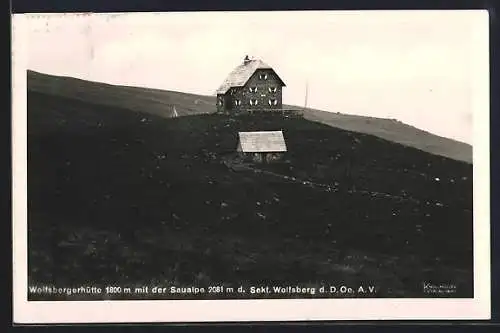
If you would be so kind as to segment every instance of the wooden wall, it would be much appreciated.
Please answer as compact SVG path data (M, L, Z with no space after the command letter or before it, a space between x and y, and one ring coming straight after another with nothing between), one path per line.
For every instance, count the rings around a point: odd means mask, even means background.
M244 87L232 88L227 92L224 98L224 105L220 107L223 111L236 114L242 112L246 112L254 110L265 110L274 109L278 110L282 109L282 89L281 82L273 70L257 70L248 81ZM278 103L275 105L269 105L268 101L271 99L275 99ZM265 80L260 78L260 74L267 74L267 79ZM277 91L273 92L268 91L270 87L275 87ZM256 100L258 104L254 105L249 104L251 100ZM250 88L257 88L257 91L250 91ZM236 99L240 101L240 105L235 104Z
M242 104L247 109L253 109L257 110L268 109L282 109L282 89L280 80L272 70L257 70L254 74L243 88L242 93ZM277 99L277 105L270 106L268 103L269 99ZM261 73L267 74L267 80L263 80L259 78ZM257 105L250 105L250 100L255 98L258 102ZM250 92L250 87L257 87L257 92ZM271 86L276 88L276 92L271 92L268 90Z

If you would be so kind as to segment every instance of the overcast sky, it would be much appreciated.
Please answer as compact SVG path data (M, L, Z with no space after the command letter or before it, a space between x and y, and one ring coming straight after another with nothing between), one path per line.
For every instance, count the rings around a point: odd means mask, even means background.
M396 119L436 134L472 143L472 114L474 67L477 62L486 60L477 58L476 34L480 16L473 12L445 11L410 12L398 11L348 12L243 12L94 14L88 15L61 14L30 19L28 37L28 68L46 73L70 76L115 84L149 87L210 95L214 93L230 71L241 62L246 54L262 60L275 68L287 85L284 91L283 102L289 104L304 105L305 81L309 82L308 106L329 111Z

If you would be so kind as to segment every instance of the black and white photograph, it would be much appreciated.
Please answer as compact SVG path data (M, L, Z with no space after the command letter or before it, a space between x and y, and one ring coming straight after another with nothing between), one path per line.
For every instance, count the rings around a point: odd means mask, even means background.
M29 309L18 315L26 321L78 321L82 320L119 321L331 320L340 319L485 319L489 318L489 112L488 13L484 11L449 11L296 11L30 14L13 15L13 88L14 282L15 305Z

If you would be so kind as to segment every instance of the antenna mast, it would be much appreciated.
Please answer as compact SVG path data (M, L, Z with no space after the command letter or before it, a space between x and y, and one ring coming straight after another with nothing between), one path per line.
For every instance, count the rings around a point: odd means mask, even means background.
M304 109L308 108L307 107L308 97L308 81L306 81L305 92L305 98Z

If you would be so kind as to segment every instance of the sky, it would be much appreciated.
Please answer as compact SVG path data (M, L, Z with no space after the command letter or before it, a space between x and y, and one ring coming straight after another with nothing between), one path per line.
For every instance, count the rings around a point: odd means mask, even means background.
M28 21L27 32L28 68L45 73L75 77L114 84L147 87L208 95L212 95L232 69L241 63L245 55L260 59L272 66L286 84L283 94L284 104L304 105L306 82L309 87L307 106L327 111L395 119L436 134L472 144L473 106L479 78L475 69L487 59L487 48L478 50L482 45L477 44L479 29L484 23L485 16L472 11L404 11L290 12L202 12L180 13L62 14L33 15Z

